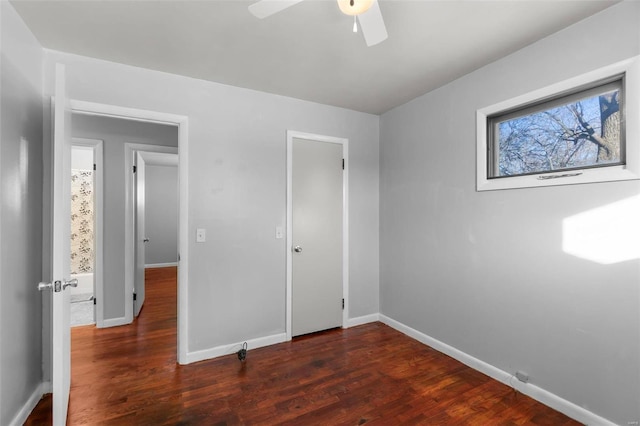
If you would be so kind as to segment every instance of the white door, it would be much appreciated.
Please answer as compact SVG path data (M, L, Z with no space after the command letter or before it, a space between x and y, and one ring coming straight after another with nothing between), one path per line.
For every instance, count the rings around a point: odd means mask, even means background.
M71 112L66 95L65 66L57 63L56 68L53 120L54 125L52 151L52 253L52 283L39 283L39 290L51 289L52 302L52 379L53 401L53 426L61 426L66 424L70 386L70 292L67 287L77 285L77 281L69 281L70 271L70 204Z
M136 172L134 177L135 187L135 219L134 223L136 236L135 239L135 269L134 292L134 315L138 316L141 310L145 300L145 245L150 240L146 237L145 216L145 161L139 151L135 153Z
M292 323L292 336L296 336L342 326L343 268L343 149L342 144L294 138L292 142Z

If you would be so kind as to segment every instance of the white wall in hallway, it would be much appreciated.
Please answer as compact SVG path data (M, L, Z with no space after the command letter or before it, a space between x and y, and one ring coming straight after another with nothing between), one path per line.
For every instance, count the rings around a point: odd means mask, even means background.
M177 262L178 250L178 166L153 165L147 162L146 169L145 190L146 194L145 203L145 231L149 241L145 247L145 264L151 266Z

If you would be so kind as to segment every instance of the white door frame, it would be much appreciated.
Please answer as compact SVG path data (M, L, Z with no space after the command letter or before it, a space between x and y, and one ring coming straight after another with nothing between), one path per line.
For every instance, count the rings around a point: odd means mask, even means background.
M95 315L96 327L100 328L104 327L104 291L103 287L104 279L103 248L103 239L104 189L103 185L104 179L103 141L98 139L72 138L72 146L79 146L92 148L93 154L93 161L95 166L94 175L94 278L94 298L96 302L95 309Z
M292 246L293 230L292 211L293 207L292 198L292 188L293 142L293 138L306 140L341 144L343 148L344 167L343 178L343 263L342 276L344 305L342 323L343 329L348 322L349 313L349 233L348 220L349 216L348 201L349 197L348 184L348 139L287 130L287 214L286 261L286 340L292 340Z
M104 116L143 122L174 125L178 127L179 177L179 216L178 239L179 251L177 325L177 358L179 364L187 364L188 338L188 317L187 313L188 305L188 233L189 225L188 220L189 216L188 191L188 171L187 167L188 151L188 117L174 114L83 101L71 100L70 104L73 113L89 115Z
M128 143L124 143L125 157L124 167L125 179L125 195L126 199L125 204L125 293L133 296L136 270L135 259L136 248L135 227L135 220L136 212L134 208L135 202L135 189L136 183L133 177L132 169L134 165L134 157L138 152L144 156L144 153L155 153L174 154L178 155L178 161L180 161L179 148L168 146L146 144ZM134 317L134 308L133 297L126 296L125 301L125 320L127 324L132 322ZM180 194L180 199L182 199L182 194ZM179 248L179 253L183 252ZM182 266L180 262L177 263Z

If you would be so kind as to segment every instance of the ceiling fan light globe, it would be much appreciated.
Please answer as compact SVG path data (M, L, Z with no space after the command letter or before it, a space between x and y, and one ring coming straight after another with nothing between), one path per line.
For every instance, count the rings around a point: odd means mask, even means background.
M351 16L356 16L361 14L367 11L371 6L374 0L337 0L340 10L345 14ZM353 5L350 4L353 2Z

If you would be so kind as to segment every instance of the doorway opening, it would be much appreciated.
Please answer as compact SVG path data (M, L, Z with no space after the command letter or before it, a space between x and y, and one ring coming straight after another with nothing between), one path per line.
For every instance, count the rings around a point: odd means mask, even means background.
M126 169L131 164L134 171L127 183L131 188L132 201L126 205L133 210L126 213L132 218L133 229L127 228L126 246L133 245L134 263L133 276L126 276L127 285L131 286L133 294L133 316L138 317L146 299L146 283L147 269L170 268L178 266L178 169L179 157L177 148L152 145L131 144L127 143L125 147L126 154Z
M95 116L120 119L124 122L136 122L150 124L168 125L177 129L177 148L172 148L178 152L178 174L179 178L178 189L178 273L177 322L177 361L181 364L187 364L187 324L186 317L188 302L187 282L188 278L188 178L186 163L188 143L188 120L186 116L116 106L83 101L71 100L70 104L73 115ZM106 318L103 322L103 327L128 324L134 320L133 287L133 281L126 283L124 289L125 303L123 315L104 312ZM124 268L125 276L132 276L134 269L134 244L124 243ZM132 215L126 214L124 226L126 235L132 235L134 223ZM125 204L132 204L131 185L125 184L125 191L128 193L124 200ZM132 168L128 168L127 161L129 157L125 155L125 162L124 179L131 179ZM109 284L106 280L103 286L103 301L105 298L104 293ZM99 307L101 302L99 298L97 305ZM119 151L121 156L126 153ZM130 207L126 211L133 211Z
M95 324L102 321L102 310L98 311L95 297L96 293L101 293L102 285L102 181L102 140L73 138L71 149L71 210L70 254L71 278L77 280L77 286L70 288L71 309L70 326L78 326Z

